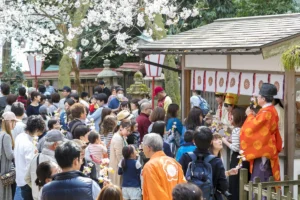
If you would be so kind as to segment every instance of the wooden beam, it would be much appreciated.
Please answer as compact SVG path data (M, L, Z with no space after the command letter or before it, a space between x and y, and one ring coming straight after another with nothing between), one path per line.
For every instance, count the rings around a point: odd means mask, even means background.
M181 92L182 98L182 120L184 120L187 116L190 110L190 106L191 88L191 70L187 70L185 61L186 59L184 54L182 57L182 81L181 79L182 85L182 89L181 87L182 93Z
M276 55L281 54L288 50L290 48L296 45L299 45L300 43L300 36L294 38L284 41L285 42L280 42L276 44L264 47L262 49L263 58L266 59Z
M231 55L227 55L227 70L231 70Z
M285 74L285 85L284 104L285 120L284 124L285 136L285 145L284 152L285 150L286 159L284 163L284 174L287 174L290 180L294 180L294 165L295 143L295 136L296 132L295 127L296 114L295 109L296 109L295 104L295 72L296 71L292 70L290 71L286 71Z

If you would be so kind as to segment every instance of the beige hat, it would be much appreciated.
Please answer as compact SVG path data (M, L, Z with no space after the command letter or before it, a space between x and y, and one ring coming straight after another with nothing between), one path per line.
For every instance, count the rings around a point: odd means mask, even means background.
M4 112L2 116L3 119L9 121L7 120L11 120L18 121L18 120L13 112L9 111L5 112Z
M126 119L130 120L133 116L128 110L124 110L120 112L117 114L117 119L118 121L122 121L122 120Z

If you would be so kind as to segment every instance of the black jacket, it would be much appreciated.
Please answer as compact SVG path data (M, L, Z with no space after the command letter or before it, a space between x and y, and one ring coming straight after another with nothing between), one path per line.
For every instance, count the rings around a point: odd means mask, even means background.
M221 193L228 191L229 185L225 175L225 171L223 163L221 159L219 158L214 158L214 159L210 161L213 173L212 175L213 179L213 184L217 191L215 194L215 198L218 199L223 199ZM182 168L185 175L188 167L188 165L192 160L188 154L186 152L181 158L179 161L179 162L182 166ZM195 149L194 153L196 154L200 154L199 153L206 155L205 154L209 155L210 153L209 154L208 150L204 151L200 151L202 150Z
M85 175L78 171L69 171L71 172L66 172L57 174L53 176L53 181L47 184L43 187L42 194L42 199L45 200L64 200L68 199L77 200L93 200L92 187L93 182L92 179L86 177Z

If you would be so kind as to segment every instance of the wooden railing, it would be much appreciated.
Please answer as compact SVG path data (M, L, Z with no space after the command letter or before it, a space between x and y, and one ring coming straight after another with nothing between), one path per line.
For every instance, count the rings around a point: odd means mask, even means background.
M264 196L265 197L269 200L296 200L296 199L292 198L292 194L291 190L293 190L293 186L297 185L298 189L297 200L299 200L300 200L300 175L298 175L298 180L288 180L287 176L284 177L284 181L276 182L275 182L273 177L269 177L269 182L260 182L260 180L258 177L248 183L248 170L246 169L241 169L240 172L239 200L250 200L255 199L262 200Z

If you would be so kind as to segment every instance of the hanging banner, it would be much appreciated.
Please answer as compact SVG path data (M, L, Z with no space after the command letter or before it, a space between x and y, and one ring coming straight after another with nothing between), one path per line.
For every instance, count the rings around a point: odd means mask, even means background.
M277 89L277 95L273 97L275 98L282 99L283 99L284 93L284 75L280 74L271 74L270 77L270 83L275 85Z
M223 93L227 92L226 91L226 87L228 72L215 72L217 73L216 78L217 76L216 81L216 92Z
M238 94L239 84L240 73L238 72L229 72L227 83L227 87L226 91L227 93Z
M269 75L267 74L255 74L254 77L254 89L253 93L256 95L260 94L259 93L259 91L263 83L268 83L269 81L268 79Z
M243 95L247 95L251 96L253 95L254 85L254 76L253 78L254 74L252 73L243 73L242 71L241 75L239 91L240 91L239 94Z
M215 88L216 90L215 86L216 86L215 84L216 72L214 71L207 71L204 73L205 81L204 90L202 91L215 92Z
M204 71L202 70L196 70L195 73L195 79L194 77L195 81L195 90L198 90L203 91L204 87Z

